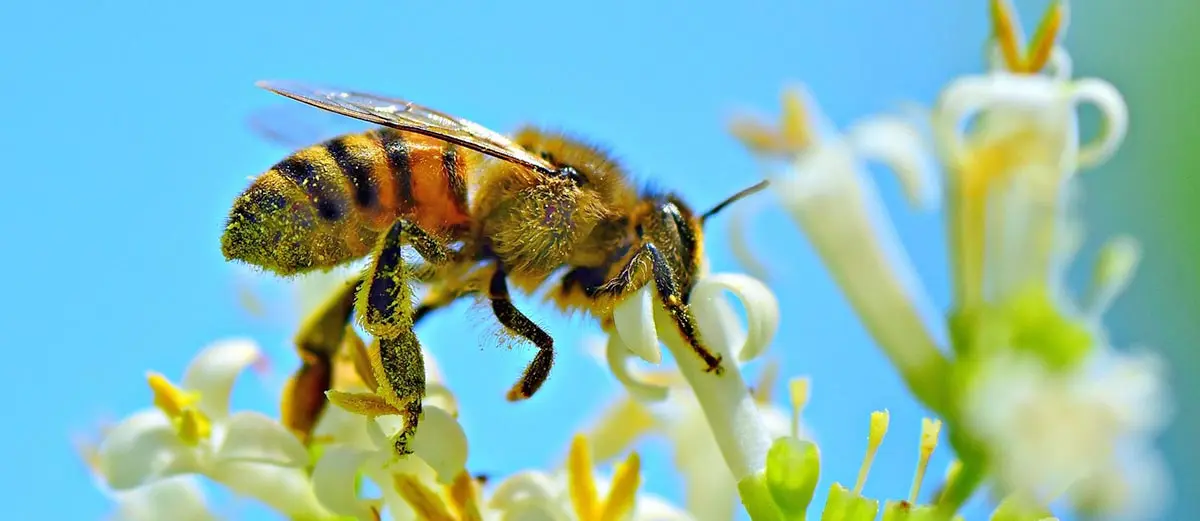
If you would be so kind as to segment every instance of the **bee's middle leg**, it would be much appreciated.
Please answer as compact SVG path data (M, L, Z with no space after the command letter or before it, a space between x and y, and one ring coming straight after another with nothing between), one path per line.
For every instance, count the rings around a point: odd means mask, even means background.
M507 392L507 399L512 402L530 398L546 380L553 365L554 357L553 339L540 327L514 306L511 300L506 280L507 274L501 267L497 267L493 273L489 285L489 295L495 316L504 327L530 341L538 348L538 352L523 373L521 379Z
M402 455L411 453L409 445L420 421L425 390L425 368L420 344L414 330L415 315L413 307L411 283L419 278L419 267L407 265L402 256L404 246L411 244L430 266L443 265L453 260L455 252L443 245L429 233L410 221L400 219L395 222L377 243L371 264L364 273L363 282L356 297L356 309L359 321L367 331L378 339L380 362L375 375L381 386L376 392L402 413L406 423L396 440L396 451Z

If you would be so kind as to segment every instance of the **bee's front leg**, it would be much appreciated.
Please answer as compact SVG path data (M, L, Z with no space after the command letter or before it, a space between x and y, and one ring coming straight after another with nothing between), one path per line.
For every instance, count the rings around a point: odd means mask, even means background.
M419 425L425 393L425 369L421 346L414 331L415 315L413 307L411 282L417 279L421 270L407 264L402 258L403 246L412 245L428 264L434 266L445 265L453 260L455 253L441 244L430 234L412 222L400 219L379 240L371 263L364 274L364 279L356 297L356 310L360 321L365 329L379 340L379 359L375 368L380 388L373 391L404 415L405 425L396 439L396 450L401 455L411 454L409 446Z
M671 317L681 335L707 366L707 371L719 375L723 373L722 356L714 353L703 345L695 319L684 299L676 281L673 270L660 251L653 243L647 242L638 248L616 277L600 286L596 292L615 296L629 293L638 289L633 283L637 268L641 263L649 261L652 269L653 280L660 299L665 309Z

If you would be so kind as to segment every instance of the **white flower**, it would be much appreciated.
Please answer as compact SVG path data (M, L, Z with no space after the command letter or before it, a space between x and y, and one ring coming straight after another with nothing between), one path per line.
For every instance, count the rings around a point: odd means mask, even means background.
M236 377L260 356L257 346L246 340L229 340L214 344L201 351L192 361L185 372L181 389L161 375L151 372L149 381L157 408L134 413L112 428L101 443L97 455L97 471L114 491L123 491L149 485L169 477L188 474L202 474L240 494L255 498L288 515L321 519L329 515L314 499L304 466L308 464L308 453L296 437L274 420L256 412L229 413L229 397Z
M595 474L589 441L580 434L572 442L565 468L552 474L536 471L527 471L511 476L497 485L487 503L488 508L498 514L497 519L516 521L534 520L557 521L594 521L624 519L630 521L686 521L692 519L687 513L658 497L637 493L641 483L640 460L636 453L631 453L624 462L616 466L611 479L598 478Z
M764 351L776 332L779 320L778 304L773 294L760 282L744 275L701 273L692 290L689 306L706 347L723 358L725 371L720 375L707 371L706 365L683 338L674 322L659 303L653 285L648 285L618 304L614 310L615 332L609 339L608 357L613 374L637 397L654 400L666 397L666 388L636 381L624 364L632 351L653 364L660 360L658 342L662 341L672 353L680 372L693 390L727 465L737 480L759 475L764 471L766 453L773 440L762 419L759 408L742 377L738 363L752 360ZM738 297L746 311L748 327L743 330L732 307L723 294L726 290Z
M1164 425L1168 414L1159 358L1150 354L1124 355L1105 350L1088 361L1088 367L1067 373L1049 371L1038 357L1009 352L988 360L966 399L964 419L989 447L999 479L1006 489L1035 494L1045 505L1066 492L1079 502L1110 513L1119 512L1136 519L1152 519L1169 493L1161 458L1149 445L1150 440Z
M772 133L764 124L735 123L734 132L769 165L773 191L811 244L872 337L894 363L914 391L927 403L937 398L930 377L946 363L925 325L924 310L932 309L879 198L876 187L865 171L865 160L879 161L898 175L910 203L917 208L931 208L936 200L929 163L918 128L900 116L875 117L854 125L844 136L836 134L806 90L800 87L784 91L780 135L802 135L803 139L793 138L789 147L765 147L754 144ZM773 166L775 158L785 160L782 168ZM759 130L746 130L755 124Z
M327 444L312 473L317 496L324 505L337 514L370 520L383 509L394 521L417 519L417 514L397 489L396 479L404 479L421 483L450 485L463 474L468 453L466 436L457 420L457 405L454 397L442 380L435 361L428 351L424 351L426 375L426 397L423 401L423 415L410 447L414 453L401 459L396 455L394 438L401 432L404 422L395 409L380 397L365 391L380 388L368 365L379 354L377 341L368 353L356 353L352 347L350 355L369 360L352 365L358 368L356 385L348 385L328 394L335 406L328 409L316 427L316 438ZM382 506L378 500L361 498L356 485L359 474L370 479L383 491Z
M649 403L631 394L626 394L609 406L591 428L589 437L597 461L604 462L626 452L644 436L661 435L667 439L672 450L676 467L681 471L686 489L686 510L697 519L715 521L732 519L737 504L737 489L734 477L722 459L714 457L720 449L695 394L675 370L658 372L640 372L633 378L638 382L660 385L669 390L665 402ZM811 435L796 420L797 430L793 432L793 419L771 402L771 392L777 367L774 363L764 368L762 379L754 388L753 395L770 439L792 434L804 439L811 439Z
M142 486L118 491L109 487L106 477L100 472L99 443L111 430L111 425L100 428L100 440L76 439L76 447L101 493L114 503L114 510L110 518L114 521L157 521L168 518L184 521L215 521L219 518L209 507L203 489L193 475L179 475L157 480Z

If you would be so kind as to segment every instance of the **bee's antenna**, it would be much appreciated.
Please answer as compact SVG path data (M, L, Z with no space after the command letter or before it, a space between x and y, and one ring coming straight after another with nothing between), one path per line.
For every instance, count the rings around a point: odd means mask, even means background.
M700 220L702 224L710 217L723 210L731 204L743 198L758 192L766 188L769 184L769 180L764 180L756 184L740 191L729 197L701 215Z

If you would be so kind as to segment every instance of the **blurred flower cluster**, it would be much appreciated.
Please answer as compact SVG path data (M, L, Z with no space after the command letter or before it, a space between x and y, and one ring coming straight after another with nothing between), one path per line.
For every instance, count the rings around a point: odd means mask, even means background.
M820 476L820 450L801 414L809 398L809 377L789 378L785 409L772 394L780 368L766 361L759 381L749 385L740 369L769 350L782 315L772 290L752 276L702 271L689 297L701 338L725 360L725 372L711 373L680 334L650 285L622 302L592 352L626 390L570 441L562 468L534 469L487 480L467 470L469 437L460 424L458 400L427 351L422 420L404 455L395 450L405 421L384 378L379 344L346 325L353 294L341 279L303 297L310 312L295 338L302 366L283 384L278 414L229 410L236 378L265 358L257 343L242 338L220 341L201 349L178 380L154 371L145 375L151 403L101 431L79 448L99 488L115 503L115 519L196 521L224 518L205 495L200 479L261 503L291 520L728 520L743 509L755 520L803 520L815 510L823 520L948 520L985 484L999 500L991 519L1016 521L1052 519L1051 505L1096 515L1148 518L1164 503L1169 485L1151 441L1170 416L1157 359L1146 351L1120 351L1107 344L1102 316L1133 275L1140 251L1129 236L1109 240L1094 262L1090 288L1074 299L1063 276L1081 241L1082 229L1072 206L1079 194L1078 172L1105 162L1123 141L1128 114L1120 93L1104 80L1072 78L1069 57L1058 42L1068 20L1065 4L1053 3L1028 45L1007 3L993 0L988 71L956 79L944 88L932 108L868 118L839 135L823 120L812 97L800 87L785 91L778 125L747 117L734 121L730 130L764 165L777 198L815 250L877 344L918 400L939 418L923 420L914 479L907 494L883 500L863 496L864 483L890 423L887 410L870 413L865 457L853 487L832 483L823 502L811 507ZM899 175L908 200L920 211L943 206L953 291L944 323L928 324L917 315L925 296L863 166L874 159ZM637 443L647 435L665 438L687 488L680 506L644 493ZM936 492L921 500L928 462L944 431L956 458ZM1081 143L1076 110L1087 102L1103 114L1102 130L1093 140ZM673 354L674 367L662 366L662 346ZM944 328L950 345L938 345L934 328ZM642 370L629 363L636 358L658 367ZM734 245L740 258L754 261L743 245Z

